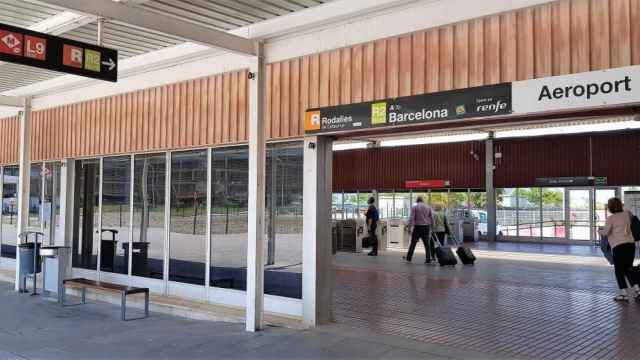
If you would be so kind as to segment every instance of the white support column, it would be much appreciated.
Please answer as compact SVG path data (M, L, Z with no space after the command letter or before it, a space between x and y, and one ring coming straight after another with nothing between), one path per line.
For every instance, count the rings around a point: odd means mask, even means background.
M332 294L333 284L332 261L331 207L332 185L332 139L327 137L306 137L304 145L304 154L303 217L303 279L302 283L303 311L303 320L306 326L315 326L326 323L332 320Z
M207 151L207 187L206 194L207 198L206 203L206 214L207 212L206 230L207 234L206 235L207 242L205 246L206 251L205 284L205 288L207 289L207 293L206 298L209 299L209 293L211 277L211 251L212 237L211 233L212 225L211 219L212 211L212 156L213 156L211 147Z
M30 135L31 131L31 98L25 98L23 110L20 115L19 144L19 163L18 200L18 208L17 233L20 234L26 230L28 222L29 210L30 174L30 147L31 139ZM17 247L16 256L16 272L15 290L19 292L20 282L20 276L19 272L20 264L19 250ZM20 244L20 238L16 236L16 244Z
M60 197L60 220L59 225L62 230L63 236L59 238L56 236L56 245L61 246L67 246L71 248L71 254L73 254L73 240L74 219L75 189L75 162L71 159L66 159L61 162L60 179L61 188ZM64 272L65 278L69 278L71 276L72 258L66 263L66 268L59 270Z
M485 142L486 146L485 153L486 162L485 175L486 202L487 212L487 241L496 241L496 235L497 214L496 199L496 195L494 185L494 156L493 133L489 133L489 137Z
M264 109L265 84L266 66L264 61L263 44L259 41L256 45L256 56L253 60L250 69L251 78L250 83L249 161L249 196L247 264L247 283L246 330L252 332L262 329L264 299L264 256L263 252L264 242L265 180L265 169L266 155L265 148Z

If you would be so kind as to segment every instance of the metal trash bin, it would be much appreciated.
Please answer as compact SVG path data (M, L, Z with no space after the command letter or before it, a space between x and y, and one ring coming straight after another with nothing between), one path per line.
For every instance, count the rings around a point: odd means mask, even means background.
M132 274L135 276L148 276L148 252L149 242L134 242L132 249ZM122 244L124 252L125 263L125 267L128 267L129 257L129 242Z
M29 243L25 243L18 245L20 261L20 273L24 275L33 275L34 271L34 243L33 242ZM38 261L40 258L40 248L41 244L37 243L35 259L37 264L36 273L40 273L42 270L42 266L40 261Z
M115 271L114 264L115 266L115 258L117 242L115 238L118 233L118 230L110 229L102 229L102 233L110 232L112 236L112 240L106 240L101 238L101 243L100 264L101 270Z
M40 243L37 238L41 235L44 239L44 235L42 232L34 231L26 231L18 235L22 242L18 246L17 254L19 262L19 284L20 292L27 292L27 277L32 275L33 281L33 290L32 295L38 295L37 290L37 273L41 273L42 269L40 254L41 241ZM29 235L34 235L32 242L29 242Z

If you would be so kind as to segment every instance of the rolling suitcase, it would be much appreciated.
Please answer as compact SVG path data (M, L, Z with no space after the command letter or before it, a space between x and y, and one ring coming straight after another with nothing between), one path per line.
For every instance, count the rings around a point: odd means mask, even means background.
M474 265L476 258L471 249L461 246L456 250L456 252L462 263L462 264L467 265Z
M447 235L449 236L453 239L453 243L459 245L459 246L456 251L456 253L460 259L461 263L465 265L474 265L476 258L471 249L466 247L462 246L453 235Z
M453 266L457 265L457 260L451 248L443 246L440 243L433 233L431 231L431 239L436 245L435 251L436 257L440 266Z

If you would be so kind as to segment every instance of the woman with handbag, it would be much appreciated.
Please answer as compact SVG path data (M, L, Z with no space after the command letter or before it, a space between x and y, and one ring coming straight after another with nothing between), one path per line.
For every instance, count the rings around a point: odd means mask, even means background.
M598 231L601 236L607 236L612 251L615 274L619 289L617 296L613 299L616 301L629 301L629 297L634 296L637 300L640 296L640 288L635 274L633 270L633 265L635 254L635 242L631 230L631 213L623 210L623 206L621 200L615 197L608 200L607 206L608 210L611 214L606 220L605 226ZM633 287L632 294L629 293L628 289L629 285Z

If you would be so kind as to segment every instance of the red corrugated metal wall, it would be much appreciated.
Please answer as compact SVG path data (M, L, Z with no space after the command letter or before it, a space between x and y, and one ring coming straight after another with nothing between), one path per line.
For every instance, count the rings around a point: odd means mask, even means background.
M589 176L590 165L588 136L560 136L552 137L502 140L494 142L495 153L502 153L502 158L496 159L494 177L494 187L524 187L533 186L536 177Z
M461 143L436 144L402 147L340 151L334 153L333 174L333 187L335 191L367 189L403 189L405 180L432 179L450 180L452 188L484 188L484 144L480 142ZM478 160L474 158L473 154L477 154Z
M503 155L495 162L494 184L496 188L534 187L536 177L594 176L606 176L610 186L640 185L640 130L604 134L561 135L557 136L496 140L494 144L496 153ZM452 188L484 188L484 142L468 142L464 143L435 144L390 148L366 149L334 152L333 187L335 191L345 191L372 189L403 189L405 180L432 179L450 180ZM471 152L478 154L480 160L475 160Z
M596 135L592 136L592 142L593 150L592 154L593 172L593 176L608 176L608 185L640 185L640 132L606 135Z

